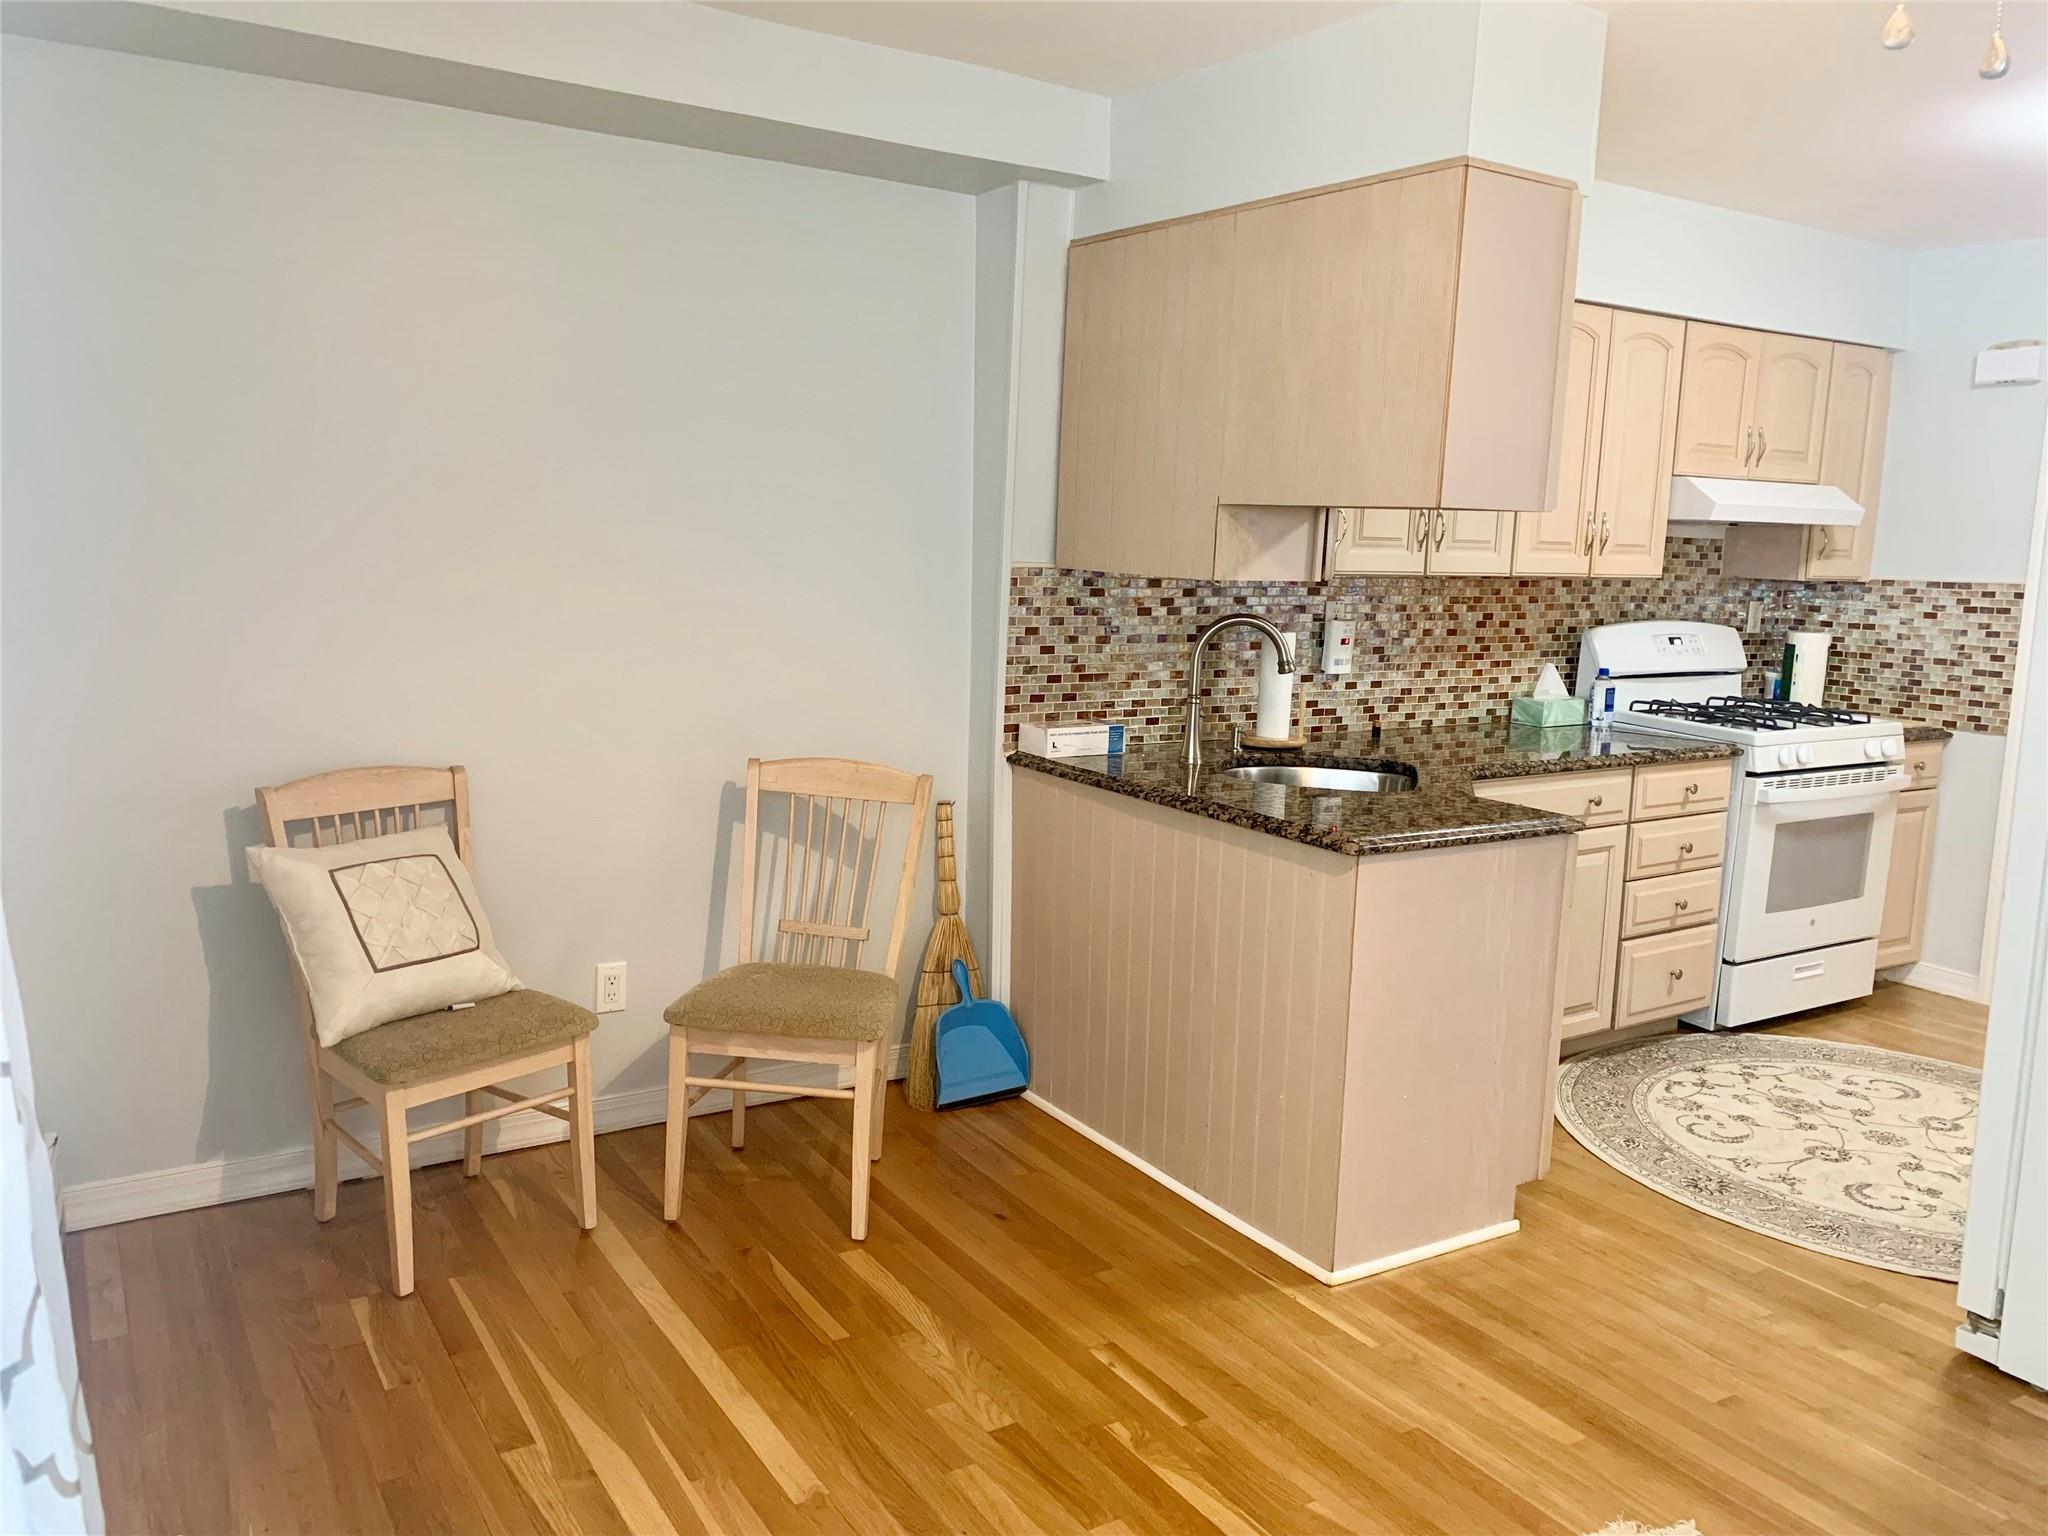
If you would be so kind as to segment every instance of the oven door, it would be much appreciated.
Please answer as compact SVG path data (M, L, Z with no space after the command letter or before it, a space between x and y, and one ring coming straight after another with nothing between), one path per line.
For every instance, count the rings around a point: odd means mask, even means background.
M1741 798L1731 812L1732 847L1723 932L1723 958L1737 963L1876 937L1881 920L1899 790L1905 775L1894 765L1745 778Z

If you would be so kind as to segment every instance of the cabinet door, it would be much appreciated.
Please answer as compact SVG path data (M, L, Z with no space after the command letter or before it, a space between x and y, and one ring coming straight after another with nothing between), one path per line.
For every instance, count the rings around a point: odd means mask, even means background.
M1511 572L1516 515L1512 512L1447 509L1430 513L1432 526L1427 567L1432 574L1505 575Z
M1662 574L1674 458L1677 446L1687 324L1657 315L1617 311L1614 315L1595 501L1597 527L1590 568L1595 575L1654 576Z
M1065 566L1158 576L1213 576L1233 218L1196 220L1071 248L1063 384L1056 560Z
M1413 509L1331 507L1327 513L1324 576L1383 574L1421 574L1426 568L1432 513Z
M1465 172L1452 168L1244 210L1238 213L1229 330L1221 499L1232 504L1435 506L1440 490L1457 272L1457 242Z
M1910 790L1899 796L1885 899L1879 930L1876 962L1880 967L1911 964L1920 958L1924 937L1928 888L1938 790Z
M1575 859L1568 878L1557 986L1563 1040L1611 1028L1624 881L1625 826L1588 829L1577 834Z
M1758 442L1749 478L1815 484L1820 478L1833 343L1807 338L1765 332L1762 342L1754 416Z
M1574 188L1474 165L1468 172L1458 256L1455 328L1443 444L1441 499L1428 505L1541 513L1556 506L1557 440L1565 376L1562 352L1572 312L1579 196Z
M1862 522L1854 527L1815 527L1808 530L1805 554L1805 575L1810 579L1863 580L1870 570L1888 417L1892 355L1883 349L1837 343L1833 345L1820 480L1846 491L1865 509Z
M1754 446L1751 436L1763 338L1759 332L1686 321L1673 474L1747 478Z
M1607 382L1609 346L1615 312L1603 306L1575 304L1567 338L1567 367L1564 408L1561 422L1559 482L1554 506L1547 512L1522 512L1517 519L1513 568L1516 574L1583 574L1588 567Z

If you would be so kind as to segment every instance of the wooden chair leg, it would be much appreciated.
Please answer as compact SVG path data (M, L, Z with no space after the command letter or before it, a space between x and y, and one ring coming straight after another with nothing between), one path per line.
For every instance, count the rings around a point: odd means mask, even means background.
M310 1063L314 1161L314 1213L318 1222L327 1222L335 1216L338 1184L338 1141L332 1125L334 1092L332 1081L315 1059Z
M743 1085L747 1076L748 1064L746 1058L736 1058L730 1077L735 1085L731 1091L731 1147L735 1150L742 1150L744 1143L746 1104L746 1094Z
M864 1240L867 1235L871 1154L875 1139L876 1091L875 1059L880 1048L877 1042L864 1042L857 1049L853 1078L854 1094L854 1121L850 1157L852 1196L850 1235L856 1241Z
M688 1091L684 1079L688 1071L688 1044L685 1030L671 1029L669 1039L663 1194L664 1221L674 1222L679 1218L687 1123Z
M594 1151L594 1091L591 1074L588 1037L575 1041L569 1069L572 1159L579 1225L586 1230L594 1228L598 1220Z
M879 1160L882 1154L884 1121L887 1097L889 1052L886 1040L878 1044L875 1054L874 1081L875 1091L869 1154L871 1161Z
M384 1164L386 1210L391 1269L391 1287L394 1295L407 1296L413 1291L413 1220L405 1106L402 1096L392 1092L381 1101L381 1154Z
M476 1124L466 1128L464 1132L463 1170L466 1177L477 1177L481 1171L484 1125ZM464 1114L469 1115L480 1113L485 1106L485 1095L480 1091L471 1090L464 1094Z

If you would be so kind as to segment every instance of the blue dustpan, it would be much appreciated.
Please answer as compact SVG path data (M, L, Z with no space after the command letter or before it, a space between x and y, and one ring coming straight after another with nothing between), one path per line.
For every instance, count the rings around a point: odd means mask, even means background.
M954 959L951 970L963 1001L947 1009L935 1023L936 1088L935 1108L942 1109L982 1103L1023 1093L1029 1082L1029 1050L1007 1008L997 1001L973 998L965 961Z

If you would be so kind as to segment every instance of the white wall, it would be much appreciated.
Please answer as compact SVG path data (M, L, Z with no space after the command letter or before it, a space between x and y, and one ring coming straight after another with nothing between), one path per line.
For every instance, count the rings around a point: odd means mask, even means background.
M4 52L4 745L4 890L46 1111L71 1183L305 1143L304 1079L283 951L262 893L245 883L239 849L258 838L251 787L346 763L460 760L472 773L481 889L506 952L528 983L583 1000L598 961L629 961L631 1004L595 1037L601 1092L660 1081L663 1005L734 950L726 904L744 758L814 752L868 757L933 771L940 795L966 800L974 201L963 196L10 37ZM904 965L915 967L930 906L918 903Z
M1111 107L1111 180L1082 188L1076 195L1076 236L1084 236L1463 154L1469 138L1478 5L1471 0L1382 5L1354 19L1113 99Z
M2048 338L2048 240L1915 252L1910 256L1907 348L1896 361L1873 576L1925 579L2025 582L2044 420L2048 420L2048 385L1975 387L1973 361L1981 349L2001 340Z
M1590 187L1583 206L1577 296L1585 301L1898 348L1908 343L1908 253L1894 247L1600 180Z
M1588 6L1549 0L1487 0L1479 7L1467 150L1473 156L1564 177L1584 188L1593 185L1607 26L1607 14Z

